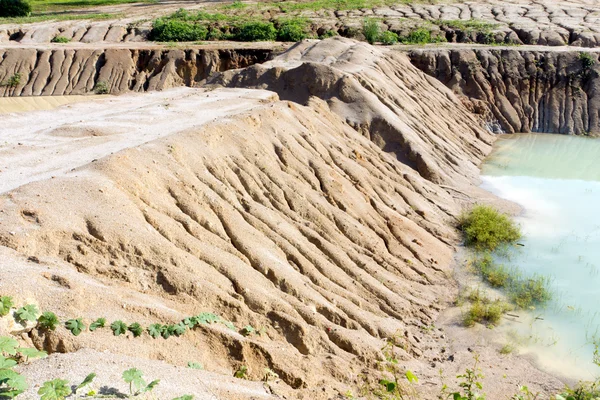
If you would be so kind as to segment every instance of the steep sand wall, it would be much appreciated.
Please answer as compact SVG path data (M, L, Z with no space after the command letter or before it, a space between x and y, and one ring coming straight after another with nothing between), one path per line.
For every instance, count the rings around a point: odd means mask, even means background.
M586 53L577 51L537 51L513 49L428 49L410 51L409 56L413 64L423 71L439 80L456 93L464 97L469 108L481 115L499 130L506 132L541 132L575 134L600 133L600 69L597 52Z
M0 96L79 95L93 93L94 87L99 83L104 83L111 94L127 91L135 91L160 90L181 85L194 86L214 72L223 71L234 68L242 68L258 62L264 62L271 56L272 50L250 49L192 50L166 49L121 49L117 48L97 49L65 49L6 48L0 50ZM9 84L14 76L20 77L14 84Z

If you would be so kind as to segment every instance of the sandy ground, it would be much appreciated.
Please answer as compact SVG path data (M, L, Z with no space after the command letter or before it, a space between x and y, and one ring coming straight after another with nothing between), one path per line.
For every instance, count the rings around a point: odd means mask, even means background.
M92 98L85 96L46 96L44 97L8 97L0 98L0 114L17 113L42 110L49 110L54 109L63 105L80 102L91 101ZM97 99L104 97L99 95Z

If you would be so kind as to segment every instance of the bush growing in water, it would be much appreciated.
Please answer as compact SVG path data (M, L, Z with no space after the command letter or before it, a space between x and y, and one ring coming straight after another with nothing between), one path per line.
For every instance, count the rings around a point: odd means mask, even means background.
M168 20L158 19L154 22L150 37L150 39L155 41L170 42L188 42L206 40L208 32L207 28L202 25L189 22L174 20Z
M0 0L0 17L24 17L28 16L31 12L31 7L27 1L21 0Z
M248 22L238 27L237 31L235 34L235 39L237 40L249 42L252 41L275 41L277 37L277 31L273 23L267 22L254 21L256 22Z
M502 244L512 243L521 238L521 233L519 227L506 215L499 212L492 207L483 205L477 205L468 213L462 215L459 219L459 228L464 232L466 245L475 247L482 250L488 250L492 251Z

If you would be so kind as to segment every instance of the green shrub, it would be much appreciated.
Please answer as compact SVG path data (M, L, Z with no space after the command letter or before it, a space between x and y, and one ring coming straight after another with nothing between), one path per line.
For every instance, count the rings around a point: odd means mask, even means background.
M289 20L280 22L277 33L277 40L281 41L290 42L295 42L300 41L308 37L306 30L305 22L298 20Z
M60 323L58 318L53 312L45 311L38 319L38 325L40 329L48 331L48 330L53 331L54 331L59 324Z
M275 41L277 37L277 31L273 23L256 21L254 22L248 22L238 27L235 36L236 40L249 42L254 41Z
M502 244L512 243L521 238L521 233L519 227L506 215L499 212L492 207L483 205L476 205L469 213L462 215L459 219L459 228L464 232L466 245L475 247L479 249L492 251Z
M96 83L93 89L93 90L95 94L108 94L109 92L109 88L107 84L104 82L100 81Z
M327 30L327 31L323 33L323 34L319 36L320 39L324 39L332 37L338 36L338 32L334 30Z
M475 295L471 295L468 297L476 299L471 303L469 308L463 317L463 324L468 327L472 326L476 323L484 323L488 325L494 326L498 324L503 314L508 311L512 310L513 307L509 304L500 300L491 301L486 295L477 290L472 292Z
M405 44L421 44L434 43L445 42L445 39L442 37L433 36L431 30L426 28L417 28L409 33L407 36L401 38L400 41Z
M549 279L544 276L538 276L536 275L530 278L522 279L513 283L510 289L510 299L519 307L523 309L533 307L534 305L543 304L552 299L552 293L549 288Z
M5 81L0 84L0 86L10 87L10 88L18 86L21 82L22 75L20 73L16 73L11 76Z
M189 42L206 40L208 32L207 28L205 26L191 22L188 22L176 20L171 20L157 19L154 23L150 35L150 40L165 42Z
M69 43L70 41L70 39L66 37L62 36L56 36L50 41L53 43Z
M0 17L24 17L28 16L31 12L31 7L27 1L21 0L0 0Z
M398 36L396 33L389 31L385 31L380 34L379 39L380 42L385 45L392 45L398 43Z
M368 43L373 44L379 39L380 35L380 29L379 22L375 19L370 18L366 18L363 23L363 33Z

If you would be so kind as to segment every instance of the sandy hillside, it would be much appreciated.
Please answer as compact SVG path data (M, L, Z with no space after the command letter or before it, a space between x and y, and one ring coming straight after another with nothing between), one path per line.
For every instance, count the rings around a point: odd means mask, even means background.
M21 336L22 343L63 354L22 367L32 385L48 377L48 367L62 364L55 372L78 378L96 369L102 384L122 390L114 380L125 366L137 361L152 379L161 371L159 360L181 368L194 361L227 380L242 366L248 367L248 379L260 382L267 367L281 377L268 388L243 381L228 391L212 374L165 368L160 399L191 392L204 399L219 388L218 399L261 398L271 393L292 398L332 398L360 384L362 374L377 380L376 365L386 338L395 336L397 358L424 378L422 390L436 391L440 384L432 379L447 360L447 337L432 326L455 292L451 274L453 251L458 238L452 225L477 180L477 165L489 151L493 137L447 88L414 68L405 56L342 39L298 45L268 65L224 74L205 89L182 88L144 95L127 95L65 106L57 110L0 115L3 131L0 208L0 292L14 296L18 303L32 302L64 319L81 317L88 323L101 316L149 325L153 323L177 323L185 317L207 312L217 314L222 322L198 326L179 337L153 339L148 335L114 337L107 328L74 337L62 327L53 332L31 331ZM494 388L496 394L513 389L513 380ZM239 331L249 324L259 332L245 336ZM455 348L458 360L467 360L468 351ZM170 389L178 376L183 382L176 393ZM224 89L216 83L246 88ZM4 324L0 334L15 328ZM106 355L97 365L99 351Z

